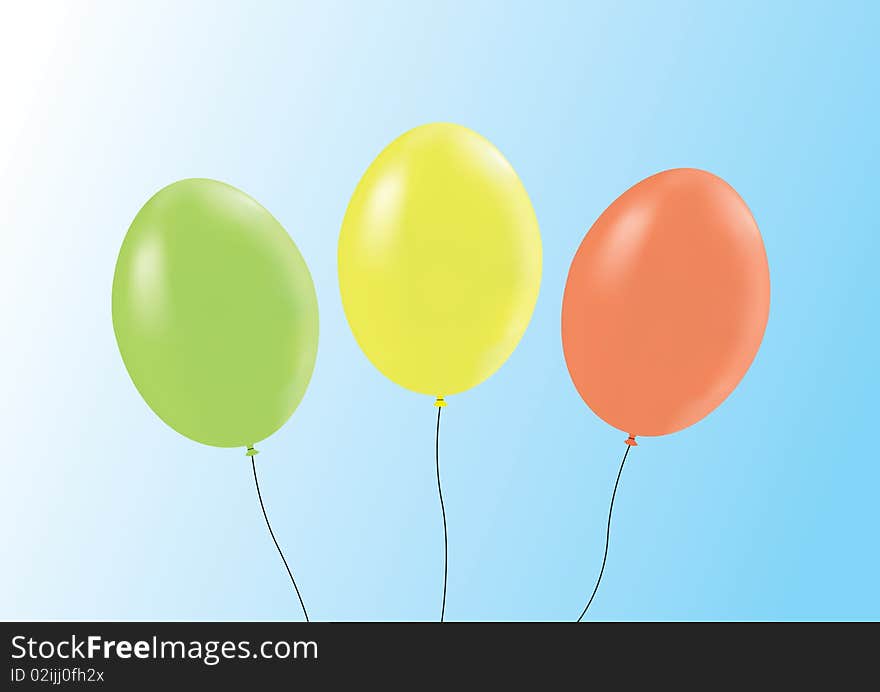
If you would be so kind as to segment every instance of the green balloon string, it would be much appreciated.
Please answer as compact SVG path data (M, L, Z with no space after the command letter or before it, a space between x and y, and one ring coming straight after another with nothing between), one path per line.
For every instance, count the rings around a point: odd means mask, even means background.
M261 494L255 463L254 457L258 452L252 447L248 447L247 454L250 458L252 463L253 475L258 498L269 533L282 560L290 579L302 609L306 622L310 622L308 614L301 594L290 567L276 538L270 523Z

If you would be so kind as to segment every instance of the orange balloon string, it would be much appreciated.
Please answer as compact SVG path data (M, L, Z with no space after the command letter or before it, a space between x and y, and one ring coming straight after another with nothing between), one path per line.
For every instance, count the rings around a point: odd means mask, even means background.
M630 439L635 442L632 436L627 441L627 447L622 459L615 483L611 499L608 515L604 553L602 562L599 574L593 590L585 607L576 622L581 622L591 605L595 597L604 574L609 549L610 539L611 522L615 498L625 463L629 452L633 445L630 444Z

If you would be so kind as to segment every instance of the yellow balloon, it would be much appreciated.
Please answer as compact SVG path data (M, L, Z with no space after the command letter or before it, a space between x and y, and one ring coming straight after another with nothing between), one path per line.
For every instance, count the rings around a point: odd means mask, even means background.
M345 313L358 344L373 364L388 378L415 392L440 396L455 394L481 383L497 370L513 352L529 322L537 300L542 272L542 249L538 223L526 191L509 162L489 141L465 127L439 122L415 128L392 142L369 167L353 194L343 222L338 249L339 282Z

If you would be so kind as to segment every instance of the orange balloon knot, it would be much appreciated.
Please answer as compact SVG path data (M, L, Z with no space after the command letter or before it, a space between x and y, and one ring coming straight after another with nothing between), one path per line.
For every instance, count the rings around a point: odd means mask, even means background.
M252 457L252 460L254 456L259 453L253 446L249 446L247 447L246 456Z
M434 401L434 406L439 408L446 407L447 405L443 396L437 396L435 402Z
M630 434L630 436L626 439L625 443L630 446L638 446L638 444L634 435Z

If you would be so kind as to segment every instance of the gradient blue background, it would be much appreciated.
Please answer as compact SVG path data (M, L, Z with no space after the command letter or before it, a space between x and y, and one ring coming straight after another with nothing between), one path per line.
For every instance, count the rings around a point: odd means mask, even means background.
M433 470L433 403L385 381L360 352L343 317L336 276L336 239L347 201L363 170L389 141L412 126L439 119L463 123L491 139L515 166L531 196L544 234L544 280L533 320L513 358L484 385L451 399L444 415L441 453L450 535L448 619L575 619L600 568L607 504L626 436L598 420L577 396L564 367L559 331L561 297L570 259L593 220L627 187L660 169L699 166L728 179L749 204L763 232L773 277L771 317L762 349L737 391L705 421L673 437L646 439L630 456L618 496L609 564L592 619L880 619L879 468L876 452L878 53L879 12L875 3L532 3L121 3L60 5L53 10L5 5L0 16L2 305L0 432L4 445L0 491L0 617L15 619L298 619L301 614L258 510L248 461L240 451L201 447L163 426L137 394L118 355L110 318L110 287L117 251L133 215L156 190L175 179L199 175L228 181L256 197L286 226L312 269L321 308L321 349L309 392L287 426L259 446L264 498L314 619L437 619L440 605L442 535Z

